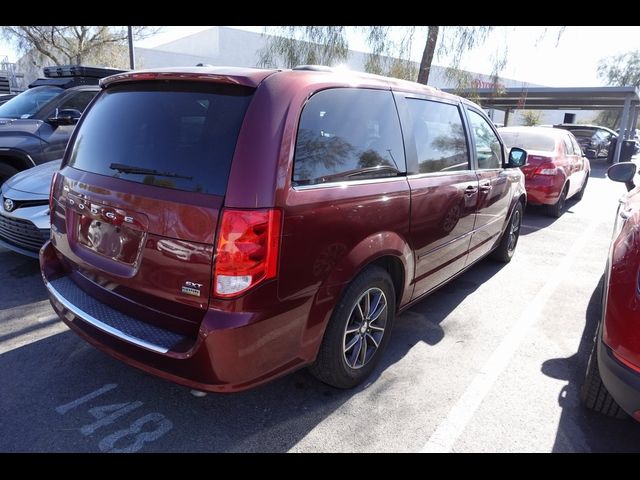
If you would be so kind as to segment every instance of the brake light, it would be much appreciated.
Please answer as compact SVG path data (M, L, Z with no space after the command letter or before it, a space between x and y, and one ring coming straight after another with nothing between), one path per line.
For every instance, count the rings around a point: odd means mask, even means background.
M276 276L281 224L281 212L275 209L257 210L223 210L216 247L214 267L213 296L228 298L241 294L263 281Z
M557 171L557 170L556 166L552 163L548 162L546 162L539 165L534 172L534 175L556 175Z

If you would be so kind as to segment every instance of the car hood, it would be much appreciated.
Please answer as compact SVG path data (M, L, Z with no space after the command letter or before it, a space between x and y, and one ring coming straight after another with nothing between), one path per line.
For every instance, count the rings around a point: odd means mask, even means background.
M35 134L43 122L40 120L24 119L20 119L0 118L0 135L11 134L17 132L22 133L26 133Z
M15 175L5 182L3 186L3 191L10 189L17 190L23 192L47 196L49 192L51 181L54 174L60 168L61 160L54 160L29 169L21 172Z

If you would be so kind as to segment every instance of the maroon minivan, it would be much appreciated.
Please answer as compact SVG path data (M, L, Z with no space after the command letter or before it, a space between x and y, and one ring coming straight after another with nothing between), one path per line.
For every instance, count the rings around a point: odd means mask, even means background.
M51 240L40 250L42 272L54 309L71 329L104 352L143 370L198 390L229 392L250 388L307 365L320 380L337 387L352 387L369 376L389 340L395 315L490 253L499 260L510 261L517 243L526 195L521 167L527 152L514 148L506 157L502 141L481 109L471 102L423 85L370 75L306 67L287 71L197 67L132 72L108 77L73 134L51 191Z

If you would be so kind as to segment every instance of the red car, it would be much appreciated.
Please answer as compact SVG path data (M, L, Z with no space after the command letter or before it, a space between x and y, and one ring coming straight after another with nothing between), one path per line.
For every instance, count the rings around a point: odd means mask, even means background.
M561 216L567 199L573 197L580 200L585 192L590 172L590 162L583 154L579 144L573 134L566 130L538 127L505 127L498 130L507 146L524 148L529 153L527 163L521 169L525 176L525 183L529 204L546 206L548 214L555 217Z
M103 88L80 121L69 144L61 168L51 184L51 240L40 250L42 272L54 309L71 329L100 349L128 364L195 389L222 392L244 390L308 365L320 380L337 387L350 388L368 377L389 341L395 315L489 254L501 261L510 261L517 244L526 195L521 167L527 152L516 148L508 152L487 116L472 102L422 85L370 75L303 68L288 71L200 67L134 72L112 76L102 81Z
M640 329L637 322L640 317L640 239L638 235L638 227L640 220L640 188L635 186L633 181L637 168L633 162L623 162L611 166L608 171L609 178L615 181L625 182L629 191L627 195L621 199L618 209L604 279L602 316L594 342L594 346L588 363L586 377L581 392L582 400L587 407L610 416L623 417L627 414L640 422Z

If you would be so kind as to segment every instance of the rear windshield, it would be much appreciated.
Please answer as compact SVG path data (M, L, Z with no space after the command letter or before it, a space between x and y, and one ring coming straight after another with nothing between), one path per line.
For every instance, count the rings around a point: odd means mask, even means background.
M595 135L596 131L592 130L585 129L579 130L581 129L567 129L577 137L588 138L590 138L589 139Z
M500 135L508 148L517 147L527 150L554 151L555 149L555 138L538 132L525 132L505 131L499 128Z
M134 84L111 87L101 93L86 115L78 130L68 164L77 169L130 181L174 189L220 195L225 193L232 158L243 118L254 90L242 86L179 82L140 82Z

